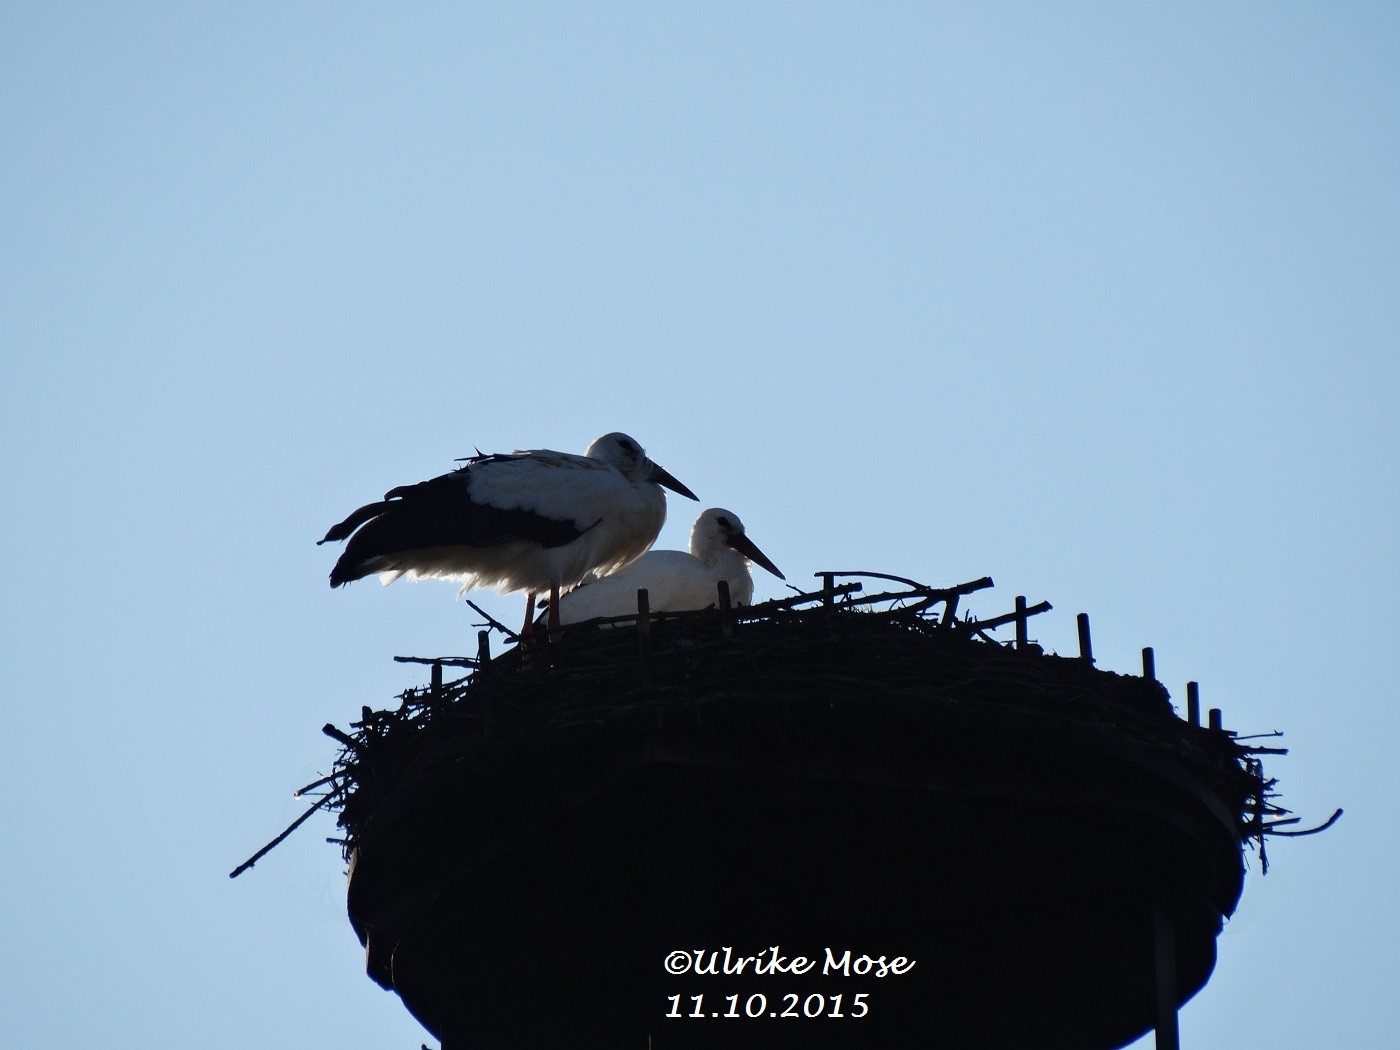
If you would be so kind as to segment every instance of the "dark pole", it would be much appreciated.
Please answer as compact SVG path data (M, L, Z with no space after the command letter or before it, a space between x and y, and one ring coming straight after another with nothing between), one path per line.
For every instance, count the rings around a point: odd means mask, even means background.
M637 604L639 659L641 666L642 679L644 683L649 683L650 627L649 592L644 588L638 588L637 593Z
M1152 647L1144 647L1142 650L1143 678L1156 681L1155 666L1155 654Z
M1028 644L1028 628L1027 603L1025 595L1017 595L1015 599L1016 646L1017 650L1024 650Z
M1080 657L1084 662L1092 664L1093 660L1090 633L1089 618L1087 613L1080 613L1077 617L1080 651Z
M1161 906L1154 902L1152 908L1155 985L1155 1050L1180 1050L1180 1044L1176 997L1176 967L1175 934L1169 918Z
M1187 684L1187 702L1188 720L1192 725L1201 726L1201 720L1199 689L1199 683L1190 680Z

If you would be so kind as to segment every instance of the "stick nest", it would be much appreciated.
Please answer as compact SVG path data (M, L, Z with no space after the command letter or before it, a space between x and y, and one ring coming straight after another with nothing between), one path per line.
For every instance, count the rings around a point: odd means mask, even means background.
M677 725L702 726L709 735L771 733L814 721L887 716L930 722L940 733L991 732L1049 747L1096 741L1163 757L1204 782L1236 818L1241 839L1262 838L1285 811L1273 802L1275 781L1265 778L1258 755L1283 749L1245 746L1229 731L1203 728L1177 718L1165 688L1156 680L1099 670L1083 658L1046 654L1035 644L998 641L992 631L1016 622L1016 613L981 621L956 615L959 597L991 585L989 579L942 590L874 573L827 573L824 589L750 607L728 608L724 593L710 610L663 616L637 616L564 629L561 639L514 646L491 660L484 630L478 658L410 659L435 665L433 686L406 690L393 710L364 711L352 734L325 727L343 746L319 803L338 810L347 860L369 819L441 784L444 770L489 768L498 763L549 760L601 739ZM905 584L904 588L863 597L861 583L836 584L836 577L858 577ZM468 667L465 677L442 684L441 667ZM1020 620L1050 607L1044 603L1020 614Z

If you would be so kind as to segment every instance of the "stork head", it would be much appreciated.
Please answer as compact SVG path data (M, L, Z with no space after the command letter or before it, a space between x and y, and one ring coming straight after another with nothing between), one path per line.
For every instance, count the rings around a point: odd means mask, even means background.
M689 489L663 468L649 459L640 444L626 434L615 432L599 437L586 450L586 456L609 464L631 481L656 483L693 500L699 499Z
M703 562L707 560L705 555L722 547L732 548L751 561L759 565L780 579L786 578L752 541L747 538L744 524L734 512L721 508L711 508L701 513L697 518L692 529L690 545L692 554Z

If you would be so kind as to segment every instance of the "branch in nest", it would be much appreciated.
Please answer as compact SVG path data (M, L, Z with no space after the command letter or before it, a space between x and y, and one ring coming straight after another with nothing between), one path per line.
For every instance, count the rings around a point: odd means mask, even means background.
M1276 829L1282 824L1291 824L1299 822L1299 818L1293 818L1277 821L1264 826L1263 830L1266 834L1290 837L1301 837L1316 834L1326 830L1335 824L1343 814L1343 809L1338 808L1324 823L1314 828L1294 831L1281 831Z
M334 784L337 779L337 775L333 774L321 778L301 788L294 792L294 797L299 798L313 790L324 785L330 784Z
M327 795L318 801L274 839L259 850L251 857L232 871L229 876L232 879L254 866L256 862L278 845L307 820L317 811L327 804L333 796Z
M324 734L338 741L353 753L357 754L361 753L363 747L362 742L356 740L333 725L328 723L321 728Z
M474 602L469 600L465 603L474 610L487 621L487 625L503 633L512 641L519 642L520 636L500 622L492 617Z

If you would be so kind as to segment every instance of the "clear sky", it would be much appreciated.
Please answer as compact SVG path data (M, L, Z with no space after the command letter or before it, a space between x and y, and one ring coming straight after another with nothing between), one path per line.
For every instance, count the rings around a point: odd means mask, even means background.
M290 792L327 770L336 746L319 732L425 678L390 657L471 651L476 617L444 582L327 588L334 552L313 543L352 507L474 452L540 447L579 451L602 432L626 430L709 505L729 506L794 583L822 569L870 569L943 584L992 575L972 611L995 616L1019 593L1056 605L1034 627L1047 648L1074 651L1074 613L1090 612L1100 666L1134 672L1146 644L1179 705L1191 678L1238 732L1286 731L1291 754L1266 766L1305 825L1346 806L1341 825L1319 838L1274 842L1268 878L1252 874L1212 982L1181 1014L1190 1050L1390 1045L1397 969L1395 612L1400 301L1400 10L1387 3L966 4L244 3L9 3L0 14L0 375L4 743L0 753L0 1045L35 1049L83 1046L416 1048L427 1037L395 999L369 982L347 920L333 819L320 816L238 881L226 873L302 811ZM660 545L683 546L696 507L677 500ZM520 597L479 598L506 622L521 616Z

